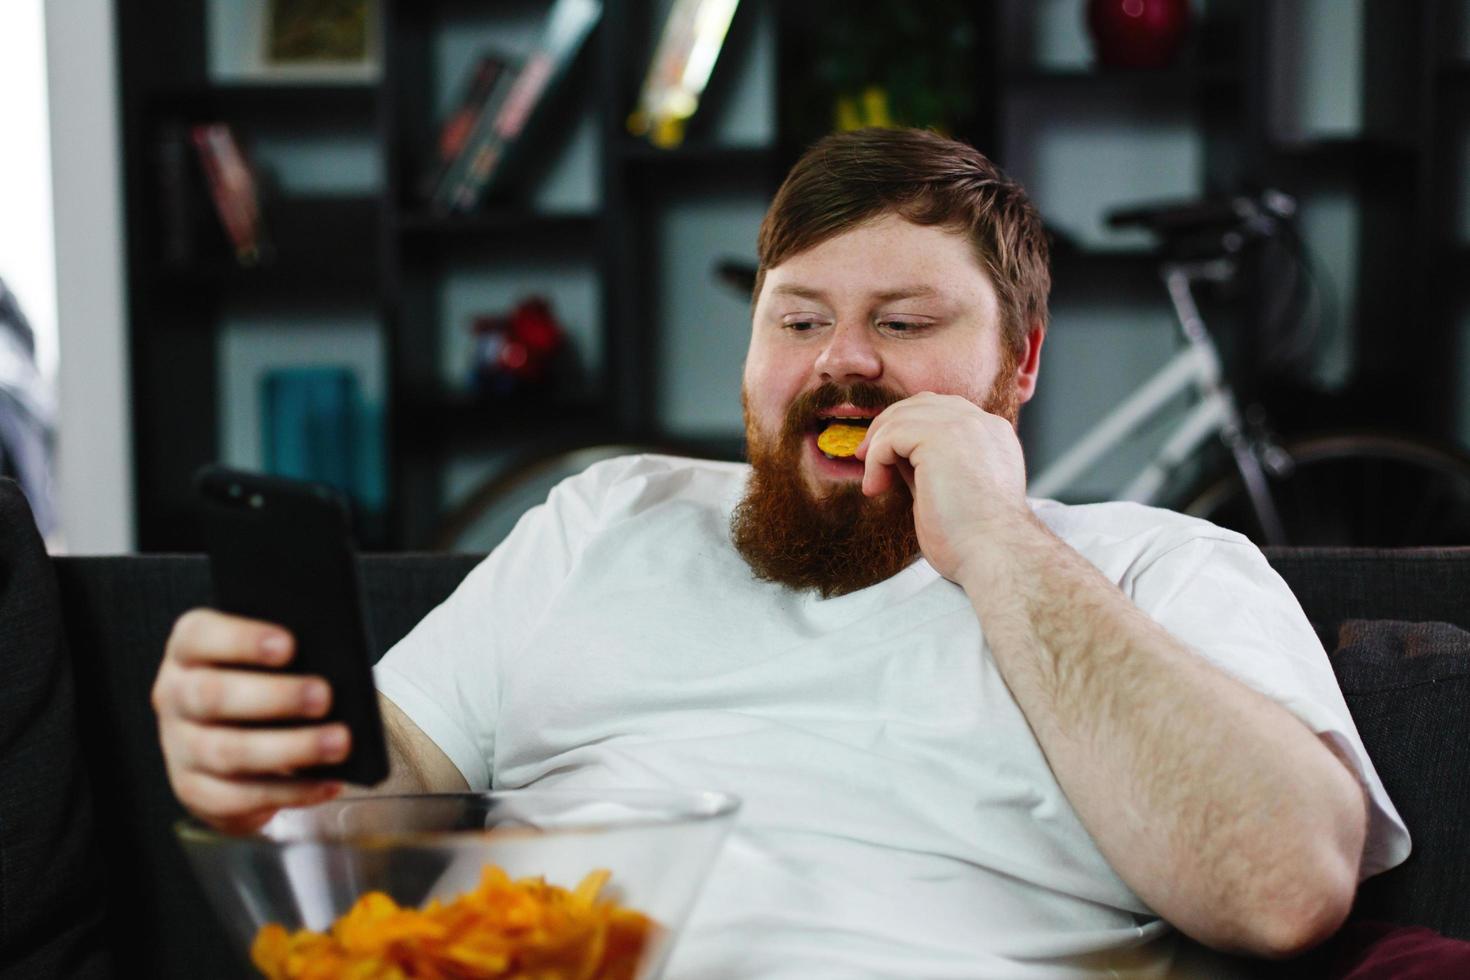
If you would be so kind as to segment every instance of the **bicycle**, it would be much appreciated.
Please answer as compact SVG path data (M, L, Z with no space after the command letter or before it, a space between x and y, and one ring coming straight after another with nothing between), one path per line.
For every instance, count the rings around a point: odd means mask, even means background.
M1118 494L1120 499L1163 505L1235 529L1266 545L1391 547L1470 545L1470 454L1415 436L1364 430L1343 431L1280 441L1259 406L1245 413L1225 375L1220 353L1195 301L1196 284L1230 282L1237 277L1242 257L1263 241L1288 241L1304 268L1308 261L1292 224L1296 202L1278 191L1251 196L1130 208L1108 216L1113 227L1144 227L1160 239L1160 272L1183 344L1182 350L1030 482L1027 493L1038 498L1060 496L1097 462L1158 414L1177 396L1191 391L1195 399L1142 471ZM1176 476L1201 460L1212 437L1218 437L1228 455L1181 493Z

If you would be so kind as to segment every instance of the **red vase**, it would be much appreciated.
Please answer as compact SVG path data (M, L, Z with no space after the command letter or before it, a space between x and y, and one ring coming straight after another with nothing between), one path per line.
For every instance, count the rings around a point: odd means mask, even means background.
M1187 35L1191 16L1190 0L1088 0L1087 21L1099 62L1105 67L1138 69L1168 67L1173 63Z

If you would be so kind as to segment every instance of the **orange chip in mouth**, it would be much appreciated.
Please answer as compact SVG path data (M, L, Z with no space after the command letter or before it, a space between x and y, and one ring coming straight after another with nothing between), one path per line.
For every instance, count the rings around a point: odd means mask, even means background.
M819 436L817 442L818 448L830 456L842 458L850 458L866 436L867 426L839 423L830 424Z

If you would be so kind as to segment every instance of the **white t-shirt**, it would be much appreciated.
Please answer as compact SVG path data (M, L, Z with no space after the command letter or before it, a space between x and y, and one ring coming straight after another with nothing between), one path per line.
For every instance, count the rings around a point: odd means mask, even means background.
M966 593L920 560L884 583L830 600L757 580L729 541L728 521L749 472L745 466L642 455L608 461L560 484L458 588L379 663L376 683L454 762L472 788L698 787L733 792L744 805L668 967L671 980L1083 976L1108 965L1161 973L1173 954L1173 934L1111 870L1070 806L995 665ZM1034 501L1035 514L1175 636L1225 671L1278 701L1353 759L1374 803L1362 876L1389 868L1408 856L1409 839L1362 746L1323 649L1291 593L1254 546L1237 534L1171 512L1125 503L1074 506Z

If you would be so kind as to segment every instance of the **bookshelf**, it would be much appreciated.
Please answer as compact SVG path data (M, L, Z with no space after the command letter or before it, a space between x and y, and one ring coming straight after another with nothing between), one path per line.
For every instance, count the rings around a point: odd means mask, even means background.
M118 5L138 540L142 550L197 549L190 490L192 470L242 444L227 396L233 353L283 323L345 323L343 347L375 377L389 477L386 506L365 544L375 549L424 547L446 510L446 470L466 468L465 459L583 435L622 440L694 439L735 455L740 437L728 414L705 412L702 372L737 373L743 336L692 333L707 306L737 327L744 301L713 281L704 253L687 247L699 223L729 242L724 255L750 256L761 205L813 131L812 59L825 37L820 17L843 5L744 0L684 146L658 151L624 131L667 5L653 0L606 0L602 19L552 105L534 146L548 164L523 194L494 200L472 215L437 216L414 193L442 118L475 54L489 43L517 47L536 31L548 5L530 0L380 0L381 69L375 79L349 83L259 82L212 70L210 10L225 0L140 0ZM1356 370L1332 406L1343 421L1366 419L1444 435L1452 425L1457 320L1466 298L1443 274L1465 256L1464 235L1453 226L1469 52L1445 52L1442 38L1460 5L1444 0L1366 6L1360 33L1361 125L1355 130L1282 134L1273 129L1272 52L1285 42L1266 0L1211 0L1177 66L1148 72L1093 69L1075 41L1036 40L1067 4L980 0L964 5L975 52L974 105L961 133L1029 185L1059 237L1055 265L1057 326L1050 350L1106 345L1129 316L1092 307L1120 303L1156 324L1162 297L1148 248L1137 240L1102 238L1087 221L1112 205L1147 196L1120 162L1115 181L1081 179L1047 148L1086 133L1146 152L1155 132L1178 193L1205 193L1268 185L1352 211L1341 275ZM315 168L311 180L281 180L263 206L277 258L268 268L239 268L220 241L170 263L155 162L162 130L198 121L226 121L291 163ZM465 317L500 310L534 291L547 291L574 338L581 365L535 401L495 405L464 393ZM1069 435L1063 395L1026 413L1027 436L1042 456ZM1408 369L1432 398L1384 398ZM769 94L763 122L726 123ZM1406 317L1425 325L1412 351L1399 341ZM1158 343L1157 330L1126 341L1136 353ZM1122 387L1127 354L1114 354Z
M530 195L494 199L472 214L441 215L429 208L417 193L442 119L472 58L487 46L515 52L539 32L548 4L523 0L481 4L449 0L380 2L381 70L376 80L349 83L261 82L211 70L210 53L223 43L209 3L150 0L119 7L126 142L133 368L139 487L138 541L144 550L193 549L200 543L191 512L189 475L197 465L247 443L226 404L230 363L272 317L287 324L321 318L358 324L352 343L364 346L362 323L370 324L369 361L382 389L383 449L390 473L386 512L369 525L368 548L424 546L444 511L444 470L457 455L514 451L573 434L611 438L657 438L655 358L647 261L658 242L653 200L665 186L697 194L702 186L735 181L763 197L776 186L770 145L726 145L696 124L684 149L660 153L628 137L622 128L663 15L638 0L608 0L599 27L552 98L537 146L565 174L528 182ZM151 158L161 129L205 121L227 121L248 141L270 132L274 142L328 138L371 146L378 173L367 184L336 191L275 189L261 207L275 253L269 265L242 269L209 229L187 261L167 261ZM525 293L548 293L583 356L579 371L537 396L504 403L475 397L462 384L466 318L473 312L498 312ZM745 23L732 30L731 45L744 45ZM187 397L188 412L175 411L176 393Z

